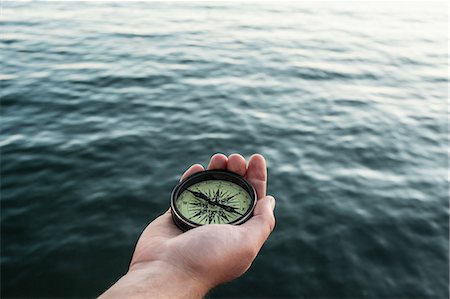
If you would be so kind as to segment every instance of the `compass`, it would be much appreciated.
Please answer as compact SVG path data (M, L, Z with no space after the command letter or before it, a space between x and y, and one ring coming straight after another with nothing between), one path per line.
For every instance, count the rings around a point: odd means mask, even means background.
M203 225L214 224L231 224L236 225L241 224L248 220L252 215L257 199L255 190L251 184L242 177L232 172L221 170L207 170L194 174L177 185L174 189L171 196L171 209L174 222L178 227L184 231Z

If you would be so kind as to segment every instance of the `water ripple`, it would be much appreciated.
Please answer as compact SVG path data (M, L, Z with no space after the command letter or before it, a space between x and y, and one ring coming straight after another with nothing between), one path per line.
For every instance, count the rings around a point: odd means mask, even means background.
M206 163L213 153L241 153L246 157L260 151L268 160L269 192L277 197L277 227L247 275L213 291L211 296L221 298L263 297L284 298L448 298L448 124L445 102L447 88L445 6L435 5L311 3L274 4L162 3L73 3L7 2L2 5L0 50L2 54L0 80L2 131L0 138L1 155L2 297L95 297L125 273L134 244L147 223L167 209L169 194L183 171L193 163Z

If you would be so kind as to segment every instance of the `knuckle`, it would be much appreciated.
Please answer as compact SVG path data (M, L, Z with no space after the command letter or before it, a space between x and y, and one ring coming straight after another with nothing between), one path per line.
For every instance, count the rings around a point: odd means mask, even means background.
M265 233L267 236L274 230L275 226L275 218L273 214L274 213L269 213L271 214L267 214L264 218Z
M275 218L273 214L271 214L268 218L268 223L270 230L271 233L274 229L276 224Z

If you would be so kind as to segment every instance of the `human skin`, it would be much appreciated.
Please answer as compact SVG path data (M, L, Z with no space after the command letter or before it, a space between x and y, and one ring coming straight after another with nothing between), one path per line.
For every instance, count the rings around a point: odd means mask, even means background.
M245 159L240 154L234 154L228 157L221 154L216 154L210 158L208 169L225 169L236 173L246 178L255 188L258 198L253 217L241 225L215 224L201 226L183 233L173 222L170 210L157 218L148 225L138 240L130 265L128 272L98 298L181 298L192 299L201 298L210 290L218 285L232 280L240 276L247 271L275 226L275 220L273 212L275 205L275 199L271 196L266 196L267 171L265 159L257 153L250 158L247 166ZM181 176L181 181L193 174L205 170L200 164L194 164Z

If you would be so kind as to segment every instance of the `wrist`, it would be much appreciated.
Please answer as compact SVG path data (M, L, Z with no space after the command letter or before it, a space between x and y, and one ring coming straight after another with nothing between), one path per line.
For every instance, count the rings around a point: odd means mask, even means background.
M101 298L182 298L191 299L202 298L210 289L209 285L191 273L182 268L177 267L169 263L161 261L153 261L151 262L143 262L132 265L129 270L120 280L101 296Z

